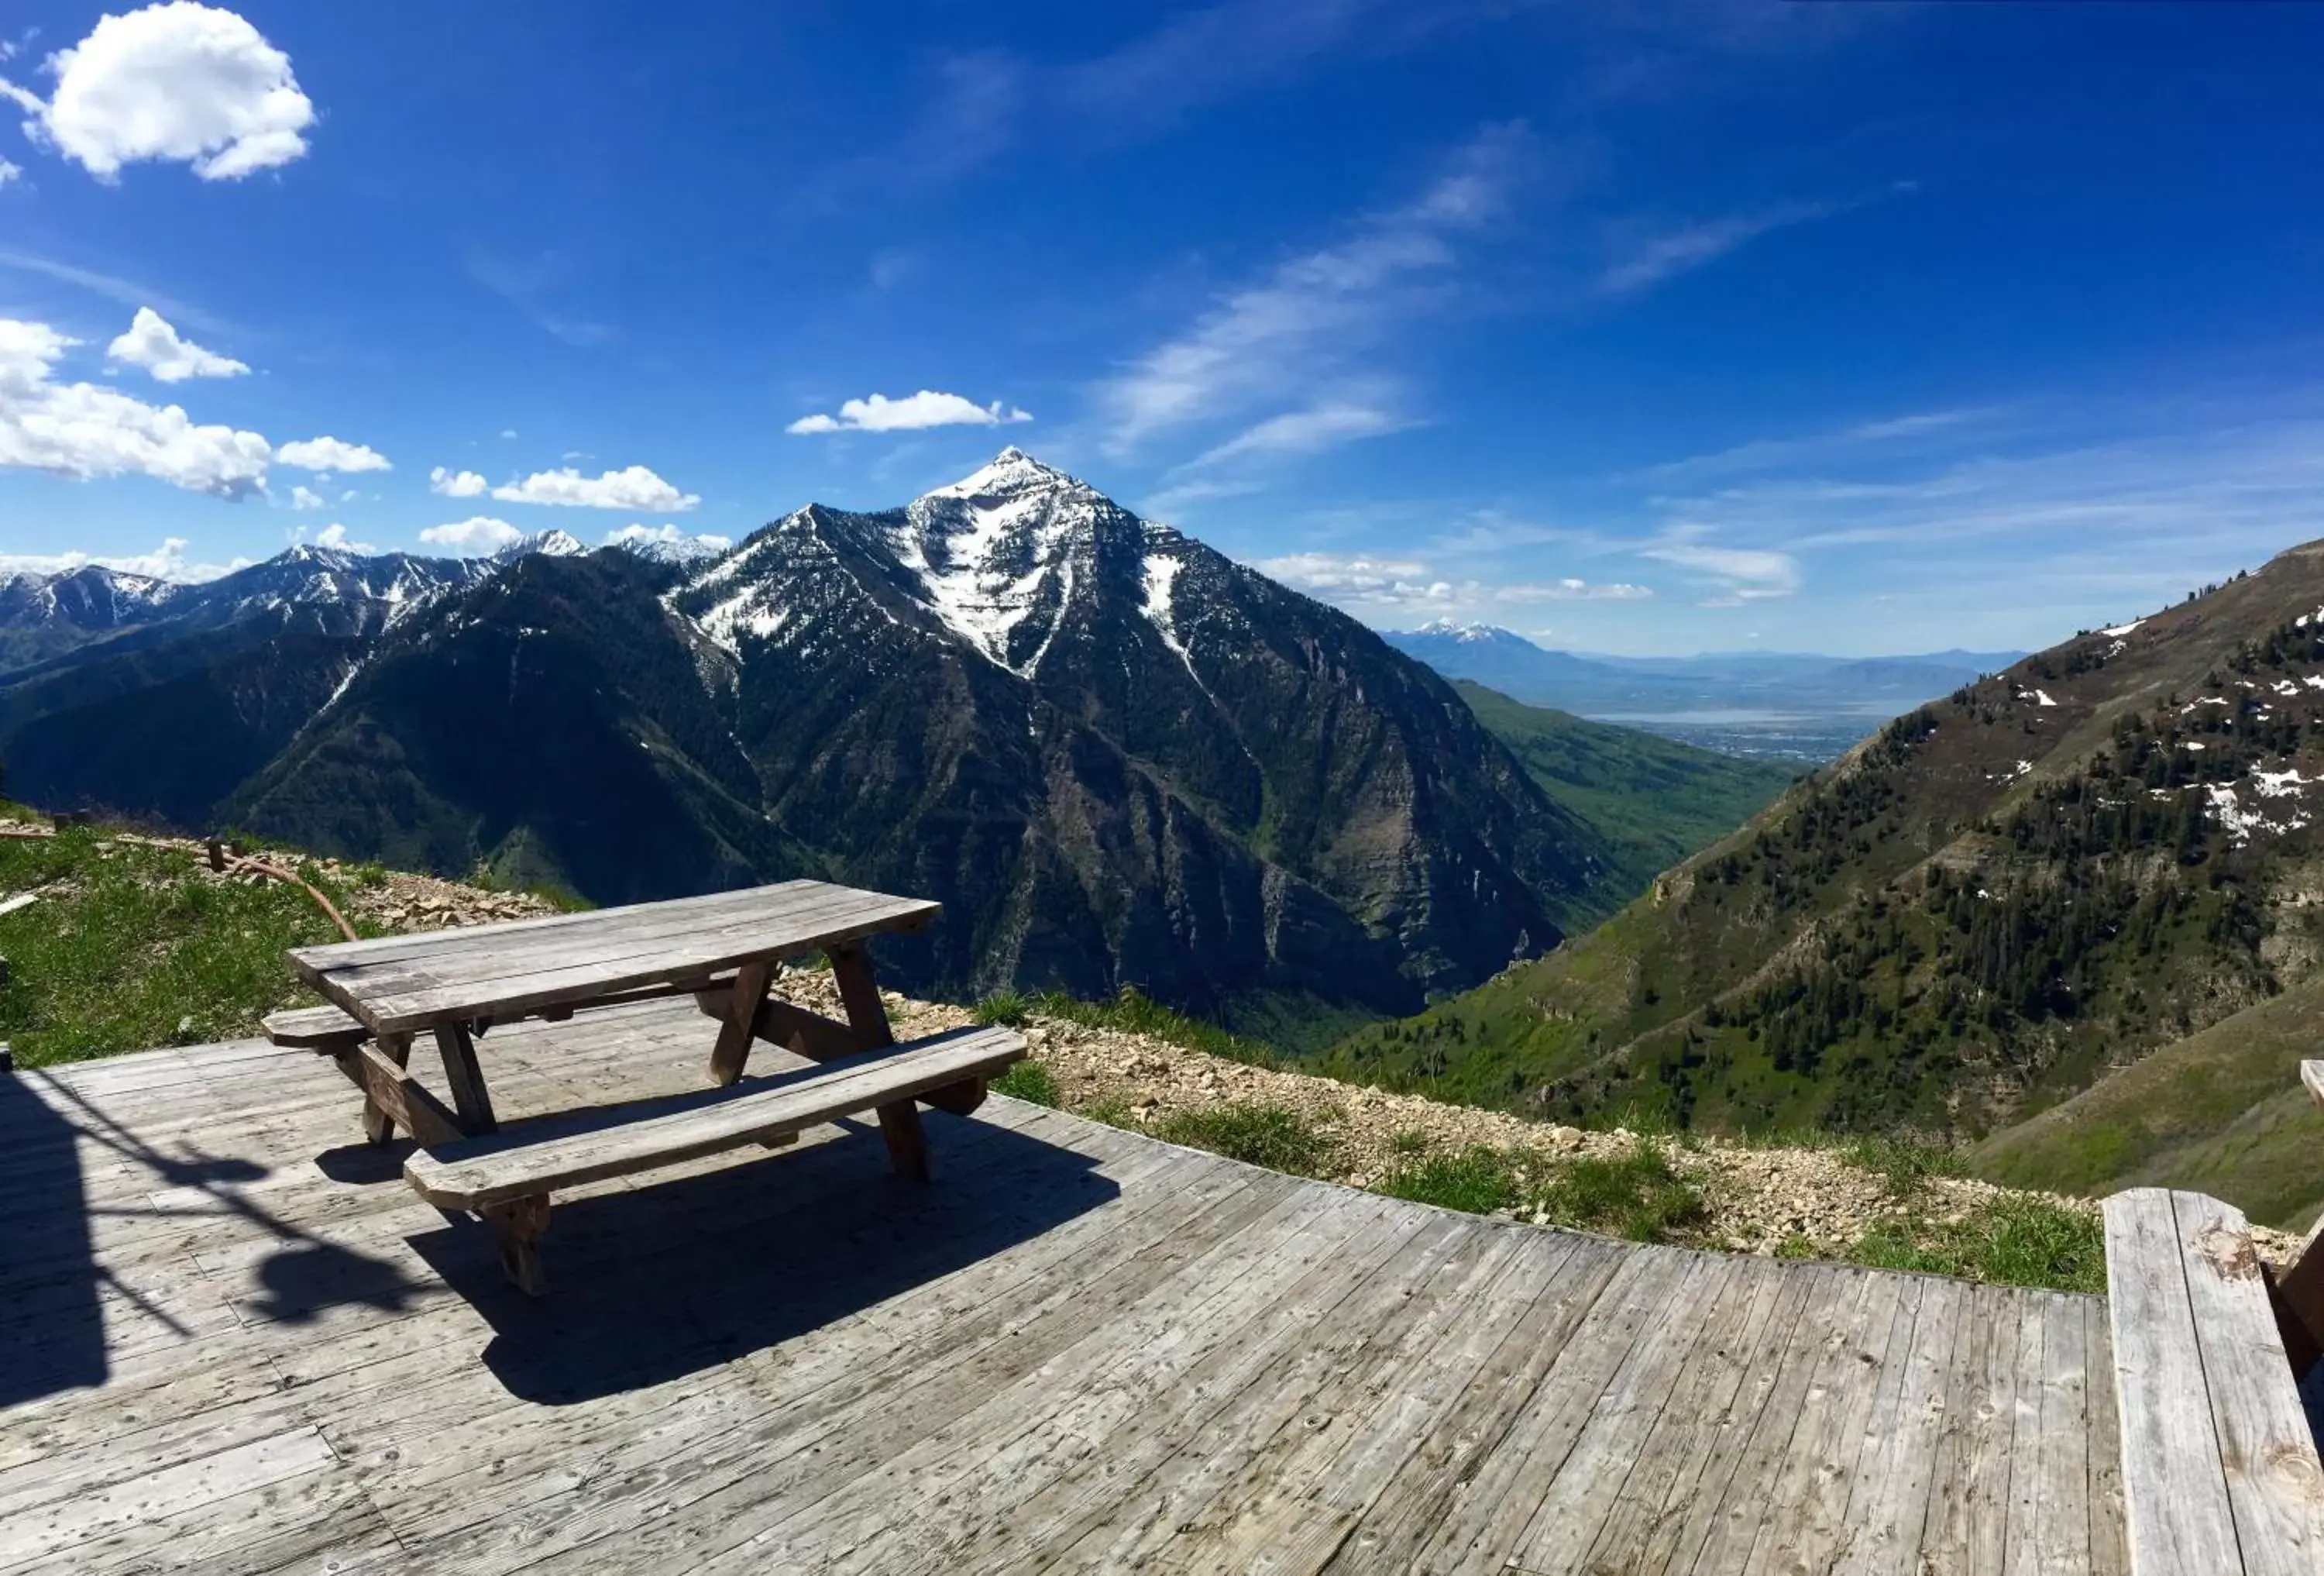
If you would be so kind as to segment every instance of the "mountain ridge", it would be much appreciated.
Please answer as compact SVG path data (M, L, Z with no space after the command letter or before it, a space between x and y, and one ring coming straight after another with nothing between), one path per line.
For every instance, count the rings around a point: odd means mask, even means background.
M1276 1028L1405 1010L1554 945L1609 878L1604 838L1545 793L1445 682L1351 621L1012 448L961 481L888 511L795 509L717 556L522 551L512 562L418 560L368 569L310 548L171 598L221 610L215 629L163 618L0 676L0 743L23 797L124 806L186 825L226 821L324 852L569 887L610 902L788 875L836 877L938 897L947 922L899 959L903 979L954 993L1057 985L1095 995L1133 983L1176 1005ZM170 782L135 787L136 751L89 749L88 730L180 740L171 719L199 714L217 740L173 748Z

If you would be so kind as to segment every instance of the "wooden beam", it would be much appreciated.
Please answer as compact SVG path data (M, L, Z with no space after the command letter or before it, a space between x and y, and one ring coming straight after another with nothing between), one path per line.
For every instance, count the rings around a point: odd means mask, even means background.
M821 1063L854 1054L857 1049L853 1030L847 1025L770 995L762 1001L753 1026L756 1037ZM697 1008L707 1016L724 1020L732 1010L733 989L731 982L694 992Z
M2324 1352L2324 1219L2319 1219L2316 1228L2310 1230L2299 1258L2282 1274L2269 1276L2271 1301L2294 1374L2301 1378Z
M405 1068L377 1046L368 1045L339 1054L335 1059L341 1071L365 1093L368 1105L377 1107L388 1122L403 1127L423 1147L451 1143L466 1136L453 1112L408 1074Z
M827 952L857 1048L868 1050L894 1043L892 1033L879 991L867 947L859 941L834 946Z
M366 1099L362 1121L366 1138L373 1144L384 1144L392 1138L395 1125L394 1117L373 1095L365 1083ZM410 1035L395 1035L384 1037L378 1047L380 1054L401 1072L408 1066L411 1040ZM400 1089L403 1080L400 1078L394 1081ZM353 1048L361 1049L359 1041Z
M504 1203L485 1206L480 1212L497 1238L503 1267L511 1280L529 1296L543 1296L547 1288L537 1246L549 1226L550 1197L544 1194L525 1196Z
M896 1175L908 1181L926 1184L931 1175L925 1136L916 1103L911 1099L878 1107L876 1111Z
M829 952L834 972L857 1045L866 1049L893 1044L892 1033L876 982L867 949L860 941L834 948ZM981 1078L927 1092L918 1099L934 1108L964 1117L980 1107L986 1095L985 1083ZM886 1111L882 1110L883 1131L889 1131L891 1155L896 1153L897 1136L888 1129ZM922 1157L917 1167L919 1179L926 1180L925 1147L920 1146ZM916 1113L911 1125L910 1142L918 1145L919 1129ZM899 1173L907 1168L899 1161Z
M766 998L775 968L772 961L763 960L744 963L737 972L709 1064L710 1080L715 1086L731 1086L742 1077L754 1035L757 1010Z
M437 1026L434 1034L463 1129L471 1135L489 1133L498 1129L470 1033L465 1025L456 1023Z

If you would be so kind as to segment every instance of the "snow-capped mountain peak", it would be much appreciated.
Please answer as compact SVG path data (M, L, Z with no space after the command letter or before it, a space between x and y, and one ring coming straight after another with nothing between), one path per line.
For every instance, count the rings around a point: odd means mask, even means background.
M1047 465L1012 445L1001 451L993 460L961 480L931 492L925 498L981 499L1018 495L1028 492L1075 489L1094 493L1084 482Z
M1461 622L1447 618L1440 618L1430 622L1413 632L1418 635L1454 639L1468 643L1486 642L1508 639L1522 639L1497 627L1478 622Z
M560 529L552 528L515 541L490 556L494 564L510 563L529 556L571 557L586 556L590 549L580 540Z

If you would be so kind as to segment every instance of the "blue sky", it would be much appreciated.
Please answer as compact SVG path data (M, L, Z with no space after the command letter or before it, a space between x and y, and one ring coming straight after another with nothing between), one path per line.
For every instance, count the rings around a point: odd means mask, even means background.
M1856 653L2035 645L2142 612L2324 530L2324 6L1527 5L1518 0L1231 0L1218 6L544 3L100 7L19 0L0 34L0 566L50 567L85 554L195 576L308 539L447 551L556 525L594 543L632 525L735 539L806 501L882 507L956 477L1011 442L1382 627L1481 618L1572 649L1641 653L1762 647Z

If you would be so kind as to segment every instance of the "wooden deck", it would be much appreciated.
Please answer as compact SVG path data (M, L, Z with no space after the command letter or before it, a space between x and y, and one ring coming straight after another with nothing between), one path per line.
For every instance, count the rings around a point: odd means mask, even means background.
M2121 1571L2126 1569L2106 1307L2099 1299L1623 1244L1467 1217L1263 1172L999 1098L970 1120L928 1116L935 1186L893 1181L877 1131L860 1128L576 1194L551 1232L558 1293L535 1304L503 1283L487 1233L422 1205L397 1175L405 1147L362 1146L353 1091L313 1053L238 1042L0 1077L0 1571L421 1572L1149 1571ZM559 1025L496 1028L480 1046L503 1117L695 1085L714 1026L687 1004L654 1003Z

